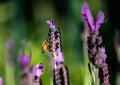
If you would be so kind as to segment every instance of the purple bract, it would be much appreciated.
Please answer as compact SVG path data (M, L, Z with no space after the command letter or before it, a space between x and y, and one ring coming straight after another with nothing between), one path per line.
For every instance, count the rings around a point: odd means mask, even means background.
M88 4L86 3L84 3L82 7L82 15L84 19L85 20L86 20L88 24L93 31L97 31L102 23L104 22L104 13L101 11L99 11L96 21L96 22L95 24L94 20L92 16L92 13L91 12Z
M36 79L40 78L40 77L44 72L44 64L42 63L37 64L35 67L33 64L32 69L34 76L35 81Z
M56 54L57 56L53 59L55 63L56 62L58 64L65 62L64 61L64 57L60 49L61 48L58 48Z

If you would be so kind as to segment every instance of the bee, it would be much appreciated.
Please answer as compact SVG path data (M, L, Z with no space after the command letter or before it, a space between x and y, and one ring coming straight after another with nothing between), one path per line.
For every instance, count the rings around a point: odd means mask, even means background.
M47 39L43 41L41 51L42 49L42 53L44 53L49 47L49 39Z

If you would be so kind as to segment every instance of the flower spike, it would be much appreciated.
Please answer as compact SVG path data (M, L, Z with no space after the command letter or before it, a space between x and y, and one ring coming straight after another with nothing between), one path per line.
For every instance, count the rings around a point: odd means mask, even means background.
M55 54L57 49L61 47L60 41L61 43L60 38L60 31L59 30L55 28L55 24L53 20L46 20L46 22L49 26L50 28L48 36L49 34L49 41L48 39L49 43L49 49L48 47L49 52L52 52L50 53Z
M44 72L44 64L42 63L37 64L35 67L33 64L32 69L34 76L34 80L37 80L39 77L40 79L40 77Z
M20 54L18 60L19 63L23 69L27 67L29 67L29 66L31 59L31 52L32 54L31 50L30 51L30 56L26 55L24 52L24 46L25 42L23 40L22 42L22 46ZM29 49L31 49L31 48L29 45Z
M49 50L47 51L51 59L54 63L53 62L54 66L54 67L52 71L53 71L53 81L54 85L69 85L69 76L67 66L66 67L63 63L64 61L64 57L61 50L61 35L60 30L55 27L55 24L53 20L47 20L46 22L49 26L50 27L48 37L49 35L49 39L44 42L43 41L42 50L43 52L46 51L47 48Z
M104 17L105 19L104 13L101 11L100 10L97 16L96 22L94 22L89 6L87 3L84 3L82 7L82 14L83 18L86 22L85 23L87 22L89 28L91 28L90 34L87 38L88 54L89 59L91 63L91 67L89 64L90 70L90 71L92 74L92 78L95 78L93 82L95 85L99 85L99 83L101 83L101 85L110 85L109 72L108 66L106 62L105 63L107 56L105 51L105 47L101 34L99 32L100 25L104 22ZM100 82L99 81L100 79Z

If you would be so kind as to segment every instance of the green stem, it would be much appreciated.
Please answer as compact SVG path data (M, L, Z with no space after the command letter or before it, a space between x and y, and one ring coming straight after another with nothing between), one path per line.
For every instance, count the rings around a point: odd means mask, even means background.
M84 64L85 70L84 71L85 73L84 78L85 76L84 81L84 85L89 85L90 81L89 83L90 79L90 75L88 67L89 60L88 57L87 46L86 48L87 43L85 41L83 44L83 52L84 60Z
M98 72L99 74L99 70L100 69L96 68L95 75L95 84L93 85L99 85L99 77Z

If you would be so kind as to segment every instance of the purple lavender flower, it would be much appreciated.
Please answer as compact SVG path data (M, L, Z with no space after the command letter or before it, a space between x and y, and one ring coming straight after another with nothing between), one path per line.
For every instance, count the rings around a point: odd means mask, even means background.
M53 59L55 63L56 62L58 64L60 64L64 62L64 57L60 49L61 48L58 48L56 54L57 56Z
M27 55L23 53L23 55L22 53L19 57L19 62L22 68L24 68L28 67L30 63L30 59Z
M49 41L49 49L48 49L50 53L50 54L54 56L53 61L58 64L60 64L64 62L64 57L61 51L61 42L60 38L61 40L60 34L60 30L58 30L55 26L55 24L53 20L46 20L46 22L50 28L49 33L49 38L50 36Z
M48 24L51 29L55 29L55 24L53 20L52 19L50 20L46 20L47 25Z
M41 74L42 75L44 71L44 64L42 63L37 64L35 67L33 64L32 69L34 76L34 80L38 80L36 79L40 78Z
M105 62L107 57L106 53L105 52L105 48L103 46L101 49L102 54L102 58L103 62Z
M0 77L0 85L2 85L2 77Z
M99 69L99 77L101 81L101 85L111 85L110 82L110 78L109 71L108 67L109 68L107 64L106 63L102 63L102 64Z
M100 26L104 21L104 13L101 11L99 11L96 21L95 23L94 20L92 16L92 14L90 10L89 5L86 3L84 3L82 7L82 15L84 19L88 24L88 25L92 30L90 34L90 36L88 36L87 45L88 43L88 48L89 58L92 63L96 66L99 67L102 62L105 62L106 58L105 49L103 41L101 36L98 30Z
M61 50L61 35L60 37L61 33L60 35L60 30L55 27L55 24L53 20L47 20L46 22L50 28L49 31L49 44L48 53L50 57L51 57L54 62L53 75L53 81L54 85L69 85L69 76L67 66L66 67L63 63L64 61L64 57Z
M94 22L90 9L88 4L87 3L84 3L83 7L82 5L82 12L83 18L87 21L93 31L94 29Z
M18 61L22 68L24 69L28 67L29 67L29 66L31 59L31 50L30 51L30 56L26 55L24 52L24 42L22 42L22 47L21 52L19 56ZM30 46L29 49L32 49L31 48Z
M96 21L96 23L95 23L93 18L88 4L86 3L84 3L82 7L82 15L83 17L87 22L90 27L93 31L97 31L102 23L104 22L104 13L101 11L99 11Z
M46 20L46 22L50 28L49 33L50 38L49 39L49 50L48 48L49 52L54 53L55 53L58 48L61 48L60 37L60 32L57 28L56 30L55 24L53 20Z
M105 19L104 14L102 11L99 11L96 22L95 27L95 31L97 31L102 23L104 22L104 17Z
M97 22L94 22L89 6L87 3L84 3L82 9L82 15L84 19L87 23L88 25L92 30L89 36L88 37L87 43L88 47L88 53L89 59L94 66L97 67L94 69L99 69L99 72L100 81L102 84L100 85L110 85L109 76L109 74L108 65L105 63L107 56L105 52L105 47L103 42L102 37L99 32L99 30L98 30L100 26L104 21L104 13L101 11L99 11L96 21ZM98 75L98 73L95 73L96 77ZM95 82L97 82L97 78L95 80ZM97 72L97 70L95 71Z

